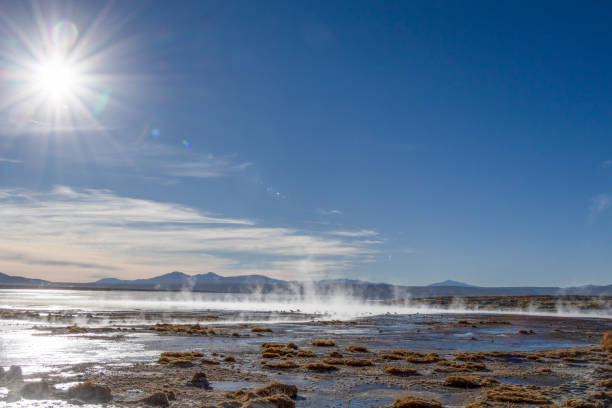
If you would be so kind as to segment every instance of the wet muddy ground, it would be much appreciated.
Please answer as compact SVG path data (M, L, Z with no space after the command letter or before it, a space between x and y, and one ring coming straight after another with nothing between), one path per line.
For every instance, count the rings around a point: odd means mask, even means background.
M73 387L88 380L113 398L103 403L116 406L227 407L376 407L443 406L447 407L548 406L601 407L611 406L612 355L600 348L600 340L606 331L612 330L612 320L604 318L580 318L482 314L433 314L372 316L348 321L315 321L316 317L289 311L282 313L285 322L266 323L266 314L259 312L193 312L97 311L59 310L44 312L13 308L0 311L2 334L0 366L20 366L24 378L0 378L0 406L72 406L88 402L100 404L101 400L91 399L92 393L77 393ZM254 391L274 381L297 386L297 395L291 398ZM23 395L24 384L47 384L49 388L32 386Z

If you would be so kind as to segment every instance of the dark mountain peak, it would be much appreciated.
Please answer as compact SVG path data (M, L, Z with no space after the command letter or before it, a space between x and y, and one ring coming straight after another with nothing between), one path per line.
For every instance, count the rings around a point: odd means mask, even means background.
M186 278L191 277L191 276L179 271L175 271L162 275L156 277L158 278Z
M472 285L462 282L451 280L444 280L446 281L435 283L433 283L427 286L433 287L440 286L449 286L470 287L474 287L476 286Z
M112 277L110 278L104 278L100 279L94 283L119 283L123 281L117 278L112 278Z

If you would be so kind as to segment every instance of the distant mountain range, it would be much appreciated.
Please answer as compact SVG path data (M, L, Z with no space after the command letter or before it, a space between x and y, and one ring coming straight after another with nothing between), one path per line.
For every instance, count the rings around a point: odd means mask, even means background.
M430 287L445 286L450 286L469 287L474 287L476 286L465 283L452 280L446 280L446 281L435 283L433 283L429 285Z
M261 275L248 275L224 277L211 272L205 274L189 275L177 271L147 279L126 280L107 278L87 283L62 283L7 275L0 272L0 287L31 287L54 288L134 290L184 290L229 293L287 293L304 294L312 292L323 295L330 295L340 293L368 299L387 299L411 297L425 297L448 296L465 297L469 296L536 295L553 295L557 294L607 296L612 296L612 285L602 286L591 285L565 288L555 287L482 287L470 285L466 283L449 280L425 286L405 286L345 279L329 279L310 282L278 280Z

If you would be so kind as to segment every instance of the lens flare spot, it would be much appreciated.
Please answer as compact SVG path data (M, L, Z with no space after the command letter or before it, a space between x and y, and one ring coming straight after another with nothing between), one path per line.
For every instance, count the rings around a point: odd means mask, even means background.
M110 89L105 89L99 96L95 106L93 110L96 115L100 115L105 109L110 99L111 91Z
M75 24L67 20L64 20L59 22L53 27L52 32L52 39L55 45L62 48L67 48L71 47L75 44L79 34L78 30Z
M184 141L183 139L182 144L187 147L191 147L192 145L189 141L185 140Z
M161 133L160 129L156 128L155 128L151 131L151 135L156 138L160 136L161 134Z

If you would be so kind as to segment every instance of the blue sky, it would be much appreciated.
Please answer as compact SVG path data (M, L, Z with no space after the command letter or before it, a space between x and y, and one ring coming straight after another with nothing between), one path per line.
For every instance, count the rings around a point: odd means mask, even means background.
M610 284L612 265L612 107L611 6L605 3L551 2L227 2L117 2L3 2L0 30L0 218L4 224L0 244L0 272L63 281L87 281L109 276L128 278L145 277L176 270L192 273L216 272L225 275L256 273L287 279L350 278L418 285L450 279L485 285L553 285ZM40 81L55 60L67 77Z

